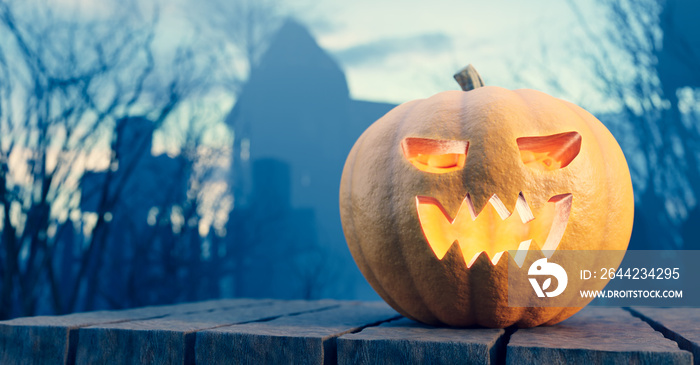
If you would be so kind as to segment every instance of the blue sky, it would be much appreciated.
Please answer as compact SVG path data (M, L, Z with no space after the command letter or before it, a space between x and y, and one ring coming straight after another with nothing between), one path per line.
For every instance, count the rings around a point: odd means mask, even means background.
M590 92L590 86L575 69L577 63L569 60L582 36L582 31L572 10L566 1L554 0L517 1L513 0L479 1L436 0L431 2L411 0L401 2L369 0L344 1L332 0L296 7L286 0L301 20L307 24L322 47L332 53L346 71L352 96L361 99L399 103L418 98L424 98L443 90L459 88L450 75L470 62L478 69L487 84L501 86L513 89L525 87L550 91L540 75L550 71L550 67L556 66L558 75L571 95L558 95L575 99ZM587 16L595 15L597 8L583 8Z
M321 0L242 0L243 3L275 4L280 14L290 13L308 27L321 46L331 53L345 71L352 96L359 99L399 103L418 98L424 98L444 90L459 88L450 76L470 62L475 66L487 84L511 88L535 88L575 102L606 108L604 100L598 99L591 85L577 68L582 67L579 56L587 40L569 1L553 0L532 0L528 1L506 0L489 1L467 0L405 0L401 2L382 0ZM204 19L209 26L217 27L216 14L211 14L219 2L233 9L235 1L215 0L196 2L189 0L143 2L144 10L159 4L164 32L159 38L160 48L174 48L174 43L188 38L193 29L189 27ZM54 0L63 7L78 5L89 14L106 16L112 10L85 0ZM592 1L576 5L587 21L596 20L600 29L602 13ZM566 90L557 90L544 80L554 72Z
M580 56L590 45L569 2L558 0L505 0L489 1L467 0L405 0L401 2L382 0L243 0L250 3L276 4L280 14L290 13L308 27L321 46L332 54L345 70L352 97L359 99L400 103L413 99L427 97L441 91L459 88L450 75L471 62L479 71L487 84L511 88L533 88L579 103L606 108L605 101L597 96L591 84L579 70L582 66ZM182 39L187 39L193 30L190 26L204 19L206 24L216 27L211 10L216 8L217 1L232 7L234 0L213 0L198 2L187 0L142 2L145 10L159 3L164 31L159 38L160 47L167 48ZM77 5L92 16L107 16L114 9L85 0L53 0L64 9ZM591 25L594 30L601 29L603 14L592 1L577 4L585 19L599 23ZM554 88L545 78L554 75L564 86L564 90Z

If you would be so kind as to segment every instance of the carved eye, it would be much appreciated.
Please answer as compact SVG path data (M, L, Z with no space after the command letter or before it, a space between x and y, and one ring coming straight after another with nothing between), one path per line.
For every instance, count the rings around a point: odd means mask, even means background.
M548 136L534 137L520 137L516 141L520 150L522 160L525 165L531 168L540 170L547 171L563 168L570 164L580 151L582 139L578 132L573 131Z
M469 144L467 141L445 140L438 140L423 138L415 138L409 137L404 139L401 143L402 150L405 158L417 168L422 171L433 173L445 173L458 170L463 168L465 164Z

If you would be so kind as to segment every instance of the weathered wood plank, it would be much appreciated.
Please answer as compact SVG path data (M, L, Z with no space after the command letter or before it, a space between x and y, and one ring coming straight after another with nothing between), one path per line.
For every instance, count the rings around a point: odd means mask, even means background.
M64 364L74 359L77 340L77 328L93 325L167 316L171 314L203 312L215 309L240 307L270 303L270 300L236 299L219 300L163 306L156 306L116 311L102 311L79 313L61 316L42 316L18 318L0 322L0 364Z
M76 364L110 364L114 363L137 364L179 364L192 363L194 359L194 348L195 332L233 324L272 319L276 317L336 307L340 305L337 301L328 300L320 301L298 301L273 301L263 305L185 314L173 315L155 319L114 323L80 328L78 332L78 343L76 357ZM236 354L228 354L229 358Z
M336 346L335 341L338 336L372 325L400 317L396 312L383 302L346 302L340 307L323 311L279 318L268 322L264 322L222 327L197 333L196 338L196 364L207 364L238 363L245 364L285 364L289 363L316 364L336 364Z
M588 307L569 319L555 326L520 329L513 333L507 347L507 364L573 363L590 364L594 363L617 364L692 364L692 354L679 348L676 343L668 339L638 318L634 317L628 312L620 308Z
M494 363L503 361L506 331L498 329L455 329L429 327L400 317L384 303L333 301L289 301L229 299L213 301L115 311L88 312L62 316L20 318L0 322L0 364L131 363L245 363L330 363L353 364L376 363ZM631 313L620 308L588 308L560 325L517 330L509 339L505 361L510 364L574 362L579 363L635 363L700 364L700 308L631 308Z
M502 346L502 339L505 333L504 329L470 329L438 328L421 324L405 318L375 327L364 328L361 332L341 336L337 341L338 351L338 364L413 364L417 363L430 364L494 364L502 361L499 357L499 350L503 350Z
M630 309L634 314L640 317L658 331L679 344L679 347L693 353L694 364L700 365L700 308L651 308L635 307Z

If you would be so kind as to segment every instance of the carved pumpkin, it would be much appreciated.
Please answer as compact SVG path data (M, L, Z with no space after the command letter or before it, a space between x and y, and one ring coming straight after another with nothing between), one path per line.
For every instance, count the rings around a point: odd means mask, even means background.
M340 185L340 212L344 231L351 253L364 276L382 298L404 316L433 325L504 327L515 325L526 327L557 323L574 314L581 307L507 307L507 285L508 265L522 265L527 255L529 262L559 250L625 250L629 242L633 218L633 192L627 164L619 145L600 121L578 106L534 90L511 90L488 86L481 87L481 80L470 65L458 78L465 91L446 91L426 99L410 101L396 107L369 127L356 142L346 161ZM518 255L509 255L508 250L518 250Z

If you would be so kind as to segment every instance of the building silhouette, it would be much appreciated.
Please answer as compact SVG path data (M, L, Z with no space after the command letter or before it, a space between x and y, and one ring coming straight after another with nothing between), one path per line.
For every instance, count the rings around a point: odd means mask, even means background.
M289 172L289 205L294 209L310 209L314 212L318 243L335 254L336 265L343 273L342 281L351 283L351 287L339 293L326 293L337 297L360 298L375 298L374 294L354 264L345 242L339 217L338 196L340 178L345 159L355 141L369 125L391 109L394 105L354 100L350 98L344 73L330 55L321 49L306 29L291 19L280 28L260 62L251 72L250 78L226 121L235 134L231 174L234 197L234 219L246 219L235 213L236 209L249 210L259 197L260 181L253 180L255 160L271 159L287 165Z

